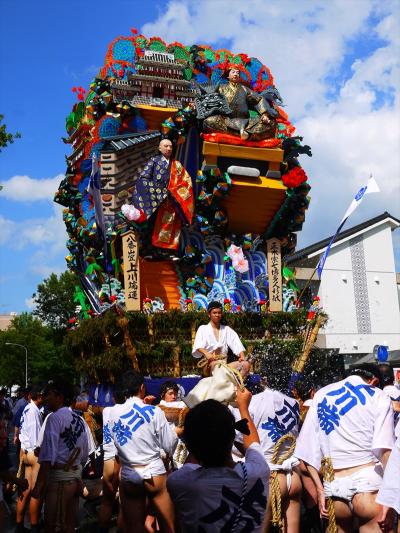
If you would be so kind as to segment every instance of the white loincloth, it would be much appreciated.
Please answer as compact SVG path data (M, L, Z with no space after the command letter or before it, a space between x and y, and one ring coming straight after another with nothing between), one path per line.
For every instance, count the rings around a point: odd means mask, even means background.
M157 459L146 465L134 465L122 464L121 469L121 481L130 482L137 485L142 485L144 480L148 480L155 476L161 475L167 473L162 459Z
M236 390L238 386L238 382L233 372L232 372L225 366L217 363L214 368L210 377L201 379L198 383L183 400L188 407L191 408L195 407L199 403L208 399L213 399L225 404L234 403L236 396Z
M300 461L296 457L292 456L287 459L280 465L269 462L268 463L269 468L271 472L276 471L285 474L286 476L287 489L290 491L293 472L294 468L299 465Z
M363 493L377 492L382 484L383 474L382 464L378 463L377 464L366 467L356 471L352 474L341 478L335 478L333 482L324 481L324 492L326 497L330 497L342 499L350 503L355 494Z

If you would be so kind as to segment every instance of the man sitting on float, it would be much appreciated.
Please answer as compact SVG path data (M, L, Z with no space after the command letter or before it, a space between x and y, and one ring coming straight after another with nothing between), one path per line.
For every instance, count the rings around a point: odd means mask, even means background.
M235 135L240 135L242 140L257 141L276 137L277 121L267 113L271 107L264 98L262 94L256 93L246 86L244 81L240 76L240 71L237 65L229 65L226 75L228 79L228 83L219 85L216 90L220 94L225 98L228 103L231 110L230 116L218 115L211 116L205 119L203 123L203 129L205 133L216 132ZM258 112L259 116L250 118L250 110L254 110Z
M206 325L200 326L197 331L192 351L193 356L200 359L198 366L204 368L207 377L199 382L184 400L189 407L193 407L201 401L212 398L225 403L231 403L235 397L237 387L243 387L243 381L248 375L250 366L244 355L245 349L239 338L238 334L230 327L221 324L222 316L222 306L220 302L212 301L207 309L211 321ZM228 350L229 348L239 360L227 364Z

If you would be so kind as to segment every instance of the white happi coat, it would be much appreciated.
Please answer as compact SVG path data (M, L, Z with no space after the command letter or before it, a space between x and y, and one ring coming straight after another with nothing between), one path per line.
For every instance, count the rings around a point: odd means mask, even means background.
M56 464L66 464L75 448L79 448L79 453L74 461L71 465L72 467L85 464L87 460L89 453L88 435L85 423L81 416L72 411L69 407L63 407L48 415L45 421L45 426L43 434L43 439L40 444L39 463L49 461L52 465Z
M354 375L320 389L315 395L306 417L298 439L294 455L299 458L319 469L323 457L331 457L334 470L358 466L378 461L383 450L393 448L393 413L389 399L380 389L366 384L360 376Z
M400 390L397 386L393 385L388 385L384 387L383 392L393 401L400 401Z
M192 351L193 356L197 358L202 357L202 353L198 351L200 348L208 351L212 353L218 349L222 352L220 353L226 356L228 352L229 347L235 355L239 356L240 353L245 351L245 349L239 338L238 334L233 329L228 326L221 325L219 331L219 342L216 338L211 323L205 325L201 325L197 330Z
M270 467L275 445L279 439L285 435L290 434L297 438L299 430L299 405L296 400L278 391L270 389L267 389L262 392L254 395L251 399L249 407L249 412L257 429L259 435L261 448ZM238 409L231 409L235 417L235 420L240 420L240 415ZM280 448L281 454L290 447L290 444L283 443ZM241 442L243 438L241 434L237 432L235 439Z
M117 450L112 437L109 423L111 411L115 406L111 407L105 407L102 412L103 424L103 443L104 461L114 458L117 454Z
M145 404L139 397L133 396L125 401L125 403L113 406L109 413L109 419L108 423L113 441L122 465L131 466L149 466L154 461L160 460L160 448L172 456L178 441L177 435L171 428L162 410L155 406Z
M42 423L42 417L39 409L32 399L29 404L25 408L22 414L20 425L20 432L19 437L21 445L21 449L25 451L32 451L35 449Z
M398 513L400 513L400 422L398 422L395 430L396 442L391 453L385 469L383 481L376 499L377 503L393 508Z

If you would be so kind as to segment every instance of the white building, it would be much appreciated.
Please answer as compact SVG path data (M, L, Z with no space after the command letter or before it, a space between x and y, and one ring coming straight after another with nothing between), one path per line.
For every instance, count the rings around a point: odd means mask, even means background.
M386 212L381 215L340 233L331 248L320 281L315 273L312 278L311 291L313 295L318 294L322 307L330 319L318 337L317 345L322 348L338 349L347 364L359 359L361 355L372 353L375 345L386 345L390 351L400 349L400 320L399 297L395 266L392 237L392 232L400 226L400 221ZM296 267L296 277L301 288L309 280L321 256L330 241L331 237L307 247L286 258L286 264L291 268Z

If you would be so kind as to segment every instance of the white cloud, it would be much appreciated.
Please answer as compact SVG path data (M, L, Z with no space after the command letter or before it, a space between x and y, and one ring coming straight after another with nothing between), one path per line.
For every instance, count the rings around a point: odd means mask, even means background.
M400 213L400 110L398 90L400 83L400 27L400 5L397 0L382 2L375 0L290 1L268 2L261 0L251 0L245 3L239 0L206 0L196 3L183 0L172 0L155 22L144 26L141 31L147 36L158 35L168 42L177 40L185 44L206 42L212 44L221 39L228 40L228 48L237 53L243 52L259 58L270 68L277 86L285 100L286 110L306 144L312 147L313 157L302 156L301 161L309 176L312 200L303 231L299 236L300 246L325 237L335 230L355 193L372 172L383 192L366 200L354 219L356 223L387 210L398 217Z
M24 202L31 202L43 200L52 200L61 180L65 177L62 173L53 178L35 179L25 175L17 175L2 183L3 188L0 194L3 197L10 200Z
M36 304L35 300L32 296L31 298L27 298L24 300L25 304L26 307L31 311L35 308Z
M66 266L61 257L62 252L67 252L65 245L67 238L67 233L62 218L62 207L54 204L53 209L53 214L47 218L43 218L29 219L17 222L0 217L0 227L2 244L7 245L12 250L18 251L23 250L27 250L27 255L26 259L28 268L31 273L38 274L44 277L53 272L59 273L65 270Z
M0 216L0 244L5 244L8 240L12 238L15 233L15 229L16 223L11 220L7 219L1 215Z

